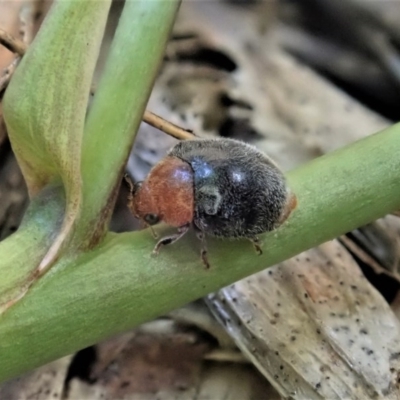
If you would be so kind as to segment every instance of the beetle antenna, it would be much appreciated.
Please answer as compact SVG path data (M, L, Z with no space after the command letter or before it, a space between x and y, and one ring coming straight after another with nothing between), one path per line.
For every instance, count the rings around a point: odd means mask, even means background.
M148 225L149 229L150 228L152 235L154 239L158 239L159 236L158 235L155 231L153 227L154 226Z
M129 187L129 191L132 195L134 191L134 184L131 178L128 173L125 173L123 177L125 182L126 182Z
M129 186L128 203L128 207L134 216L135 215L135 209L134 205L135 201L135 195L142 183L142 182L133 183L133 182L130 176L126 173L124 175L124 180L127 184Z
M128 173L125 173L124 175L124 179L127 184L129 188L129 194L128 198L130 199L134 199L133 198L140 187L142 183L143 182L138 182L134 183Z

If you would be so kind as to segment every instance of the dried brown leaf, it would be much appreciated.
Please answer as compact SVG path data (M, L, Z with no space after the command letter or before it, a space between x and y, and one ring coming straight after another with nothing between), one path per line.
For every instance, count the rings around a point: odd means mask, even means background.
M238 345L285 398L302 399L359 399L374 398L385 399L400 395L397 381L400 370L400 324L383 298L365 278L356 264L343 247L336 242L329 242L315 249L310 250L288 261L224 289L211 298L212 309L224 324Z
M72 358L68 356L46 365L28 374L5 383L0 386L0 398L6 400L36 400L61 399L64 387L64 382L66 378L68 367Z
M367 226L361 228L353 232L352 235L355 241L367 252L373 256L386 271L389 271L400 283L400 218L393 216L388 216Z
M65 400L101 398L105 400L119 399L132 400L157 399L161 400L174 399L186 400L243 399L256 400L261 399L276 400L280 398L269 384L262 378L252 366L248 365L221 362L205 361L204 357L211 347L209 343L197 332L181 328L169 320L159 320L145 325L135 331L134 336L124 347L110 365L98 375L96 384L91 385L76 379L71 380L69 391Z

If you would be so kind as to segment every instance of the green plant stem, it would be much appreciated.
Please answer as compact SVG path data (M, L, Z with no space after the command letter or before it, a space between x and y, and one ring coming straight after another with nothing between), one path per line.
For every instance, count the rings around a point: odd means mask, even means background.
M204 270L199 255L200 244L192 237L188 237L173 245L163 249L157 258L151 256L154 240L148 231L122 234L109 234L101 245L90 252L81 255L73 262L61 259L29 292L24 298L0 318L0 380L5 380L32 368L126 330L249 275L289 258L301 252L374 220L400 208L400 125L395 125L385 131L313 161L291 172L288 177L291 187L298 197L298 207L288 221L276 231L262 236L264 252L263 256L258 256L247 241L234 242L209 239L210 270ZM0 272L13 264L13 254L4 254L0 245ZM3 261L6 255L8 262Z
M13 236L11 240L5 240L0 243L0 315L7 304L23 295L32 279L33 269L39 264L54 240L55 236L62 224L65 205L65 197L63 188L60 186L57 187L51 186L42 191L41 195L36 200L32 202L18 230ZM14 255L10 258L6 255Z
M13 149L28 187L30 196L33 197L48 185L62 182L66 198L58 197L65 204L61 207L64 217L62 225L54 224L52 220L48 225L48 237L52 238L45 254L43 250L44 241L36 250L31 248L30 283L26 282L25 286L31 284L49 269L71 236L74 223L79 214L82 197L81 166L81 146L91 83L110 6L112 0L94 1L59 1L54 2L34 42L25 54L8 87L3 102L5 120ZM21 287L20 298L26 289ZM50 228L57 228L57 232L51 231ZM0 313L3 306L0 298ZM41 259L36 258L40 253ZM34 257L37 263L33 264Z
M122 174L151 91L180 2L179 0L127 0L124 8L106 64L91 107L86 125L82 153L82 165L83 197L81 217L77 222L75 240L81 248L94 246L104 237L112 213Z
M81 187L80 173L82 136L92 78L111 2L110 0L100 2L86 1L76 2L59 0L54 2L42 26L33 43L28 49L16 71L6 91L3 102L4 116L13 149L23 173L31 196L37 193L50 182L57 179L63 181L69 204L79 204Z

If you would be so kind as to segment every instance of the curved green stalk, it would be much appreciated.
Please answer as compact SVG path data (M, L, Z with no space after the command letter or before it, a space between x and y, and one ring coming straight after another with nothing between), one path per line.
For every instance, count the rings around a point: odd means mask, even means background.
M31 285L50 268L71 236L74 224L80 212L82 197L81 164L81 147L90 87L110 6L112 0L97 1L67 1L57 0L53 5L32 45L24 56L7 89L3 103L5 120L13 149L27 184L30 196L34 197L44 188L49 185L59 185L66 195L57 197L62 203L57 206L61 214L48 221L46 238L35 248L32 238L26 242L26 248L30 248L28 264L18 263L12 275L8 273L4 280L8 284L12 282L25 282L21 285L8 288L6 296L4 291L0 292L0 313L24 295L27 289ZM14 299L8 299L9 293L14 293ZM58 224L59 218L63 220L62 225Z
M56 234L62 225L65 208L65 196L62 186L50 186L43 191L39 197L32 202L17 232L10 238L0 243L0 314L12 304L19 300L26 292L34 279L33 270L40 262L53 242Z
M75 242L81 248L94 247L105 235L112 212L124 168L153 85L175 17L180 0L127 0L124 7L102 77L98 86L85 128L82 157L83 202L81 216L76 225Z
M33 43L28 49L16 71L6 91L3 102L4 116L12 146L28 186L30 195L33 196L49 183L55 180L63 181L69 204L79 204L81 193L81 147L87 106L92 78L97 59L111 1L70 1L56 0L52 6L42 26Z
M204 270L199 257L199 244L194 237L188 237L175 244L162 250L157 258L151 256L154 240L148 231L123 234L109 234L101 245L91 251L81 255L74 261L60 260L29 292L23 299L0 318L0 380L5 380L32 368L121 332L240 279L293 256L298 253L372 221L400 208L400 125L395 125L387 130L309 163L289 173L289 183L298 197L298 207L286 223L276 231L262 236L264 251L263 256L258 256L247 241L233 242L209 239L210 270ZM9 244L7 256L0 243L0 271L10 266L16 259Z

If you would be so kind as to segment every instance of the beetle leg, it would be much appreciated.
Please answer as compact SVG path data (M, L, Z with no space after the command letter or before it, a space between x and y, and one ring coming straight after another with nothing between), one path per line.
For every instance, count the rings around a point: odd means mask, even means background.
M178 229L177 233L173 234L174 235L167 236L159 240L159 241L154 248L152 253L157 255L159 252L161 247L164 246L171 244L177 241L181 238L188 232L190 226L189 224L178 228Z
M197 238L202 242L201 254L201 258L205 268L209 270L210 266L207 255L208 254L206 242L204 233L201 231L197 231L196 234Z
M201 250L201 255L202 261L204 265L205 269L209 269L210 267L210 266L207 255L208 252L206 248L203 247Z
M128 174L126 172L123 177L129 188L128 201L128 207L133 214L133 206L132 206L134 198L133 193L134 195L134 185L132 180Z
M148 228L149 226L151 232L154 239L158 239L159 236L158 235L155 231L153 227L154 226L148 225Z
M262 255L263 253L260 243L260 241L258 237L254 237L250 239L249 239L252 243L255 249L258 254L258 255Z
M159 237L157 233L155 231L153 227L145 222L144 220L140 219L139 222L140 229L142 229L149 228L154 239L158 239ZM129 207L129 204L128 205Z

